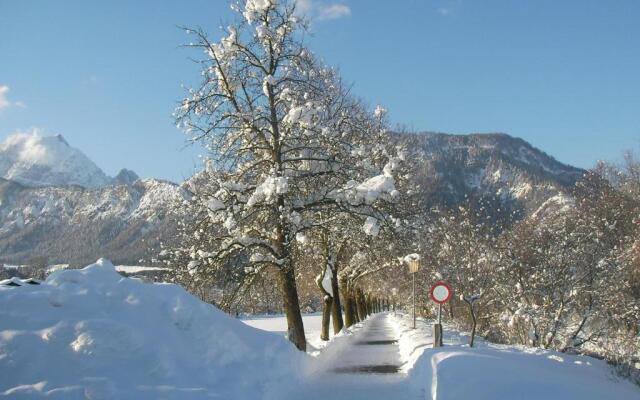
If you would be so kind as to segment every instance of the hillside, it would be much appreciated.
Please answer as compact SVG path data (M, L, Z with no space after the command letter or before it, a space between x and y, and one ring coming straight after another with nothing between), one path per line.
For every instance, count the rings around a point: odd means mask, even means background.
M494 205L494 209L514 213L520 218L532 213L548 199L561 193L568 194L576 182L582 177L584 170L563 164L525 141L505 134L485 134L453 135L437 133L425 133L411 134L396 134L396 139L414 152L417 165L416 182L421 185L428 194L431 204L443 204L451 206L473 199Z
M38 258L44 258L47 263L69 263L73 265L81 265L99 255L111 257L119 263L136 263L142 257L149 255L149 248L157 247L161 240L170 238L175 227L170 208L184 201L186 194L180 187L172 183L151 179L137 181L131 185L117 185L94 189L87 189L80 187L52 187L32 188L7 180L0 180L0 262L11 263L26 263Z

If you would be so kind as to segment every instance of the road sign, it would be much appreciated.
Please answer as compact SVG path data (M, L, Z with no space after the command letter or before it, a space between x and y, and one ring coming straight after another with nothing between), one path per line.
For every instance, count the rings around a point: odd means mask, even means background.
M438 304L443 304L449 301L452 297L453 291L449 285L443 281L439 281L432 286L430 290L430 296L433 301Z

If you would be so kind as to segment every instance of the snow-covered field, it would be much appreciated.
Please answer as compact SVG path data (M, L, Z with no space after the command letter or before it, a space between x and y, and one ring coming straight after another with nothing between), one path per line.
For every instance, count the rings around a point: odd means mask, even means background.
M592 358L510 346L501 346L478 341L477 348L468 348L465 335L449 329L445 333L445 348L431 349L431 332L428 322L420 321L417 330L411 330L407 316L391 313L379 314L335 337L325 347L319 342L320 315L304 316L312 356L299 353L284 337L286 322L283 316L252 318L241 322L202 302L175 285L146 283L140 280L122 277L108 261L101 260L82 270L64 270L53 273L42 285L0 286L0 397L20 399L43 398L66 399L348 399L492 399L640 399L640 388L616 377L606 363ZM399 372L391 374L344 374L336 370L361 365L398 363ZM384 346L362 345L370 338L398 339Z

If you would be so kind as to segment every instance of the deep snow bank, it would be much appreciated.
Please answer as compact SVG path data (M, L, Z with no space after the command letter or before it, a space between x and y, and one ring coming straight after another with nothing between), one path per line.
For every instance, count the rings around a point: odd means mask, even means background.
M415 391L427 394L427 398L442 400L470 398L477 400L514 399L525 400L554 399L579 399L584 400L617 399L622 400L640 399L640 388L628 381L615 376L613 369L603 361L586 356L570 355L548 350L493 344L476 337L474 348L468 348L468 336L445 327L443 348L433 349L431 321L419 320L414 331L410 316L392 313L396 330L399 334L399 344L401 356L406 363L403 369Z
M292 384L297 378L304 357L281 337L251 328L192 296L178 286L167 284L151 284L120 276L109 261L100 261L81 270L56 271L41 285L27 285L19 287L0 287L0 395L18 398L45 397L67 399L83 398L100 399L214 398L221 399L254 398L259 399L278 398L278 387L285 380Z

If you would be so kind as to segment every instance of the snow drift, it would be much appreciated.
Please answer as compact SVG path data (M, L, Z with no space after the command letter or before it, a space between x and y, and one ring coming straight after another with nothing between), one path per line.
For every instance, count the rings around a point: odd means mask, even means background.
M562 400L567 399L597 400L602 399L640 399L640 390L632 383L615 375L614 370L603 361L588 356L567 354L549 350L519 346L492 344L477 336L475 348L469 348L467 335L445 325L444 340L446 346L436 349L432 348L432 321L418 320L417 329L411 329L412 319L408 316L399 314L394 317L396 329L399 333L399 344L401 356L405 362L403 369L415 391L431 394L429 398L440 400L471 398L475 400L516 399L523 400L554 399Z
M144 283L136 279L122 278L109 261L103 259L81 270L56 271L41 285L27 285L19 287L0 287L0 395L22 398L101 399L123 398L148 399L222 398L276 398L277 385L285 379L291 383L297 378L303 358L283 337L251 328L192 296L177 285Z

